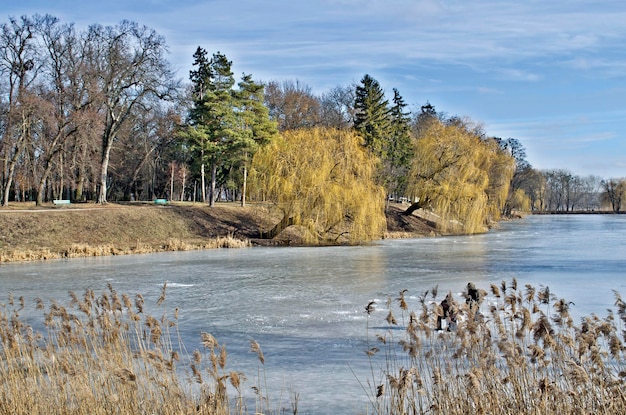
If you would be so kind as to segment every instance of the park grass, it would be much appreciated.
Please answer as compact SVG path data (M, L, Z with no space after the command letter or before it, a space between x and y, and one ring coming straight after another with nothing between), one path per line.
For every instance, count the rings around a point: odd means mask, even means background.
M491 292L477 313L463 303L458 305L459 315L457 330L449 332L432 330L440 312L436 288L420 295L421 310L409 310L405 299L406 291L388 300L384 309L371 302L366 308L368 348L362 356L371 363L371 379L359 379L370 402L367 414L559 414L626 414L624 335L626 304L616 292L614 309L604 319L594 315L584 317L576 325L569 313L570 303L557 297L546 288L518 287L514 279L511 284L491 285ZM259 371L255 379L227 367L228 354L225 346L209 333L198 331L198 349L189 352L178 334L178 312L165 309L166 288L165 284L156 305L159 315L150 315L142 295L119 294L110 285L99 295L88 289L81 296L71 292L68 304L35 300L35 307L44 314L41 321L20 317L28 303L9 294L0 312L0 414L196 414L286 413L284 409L274 409L264 389L265 360L260 345L251 339L250 350L258 356ZM243 398L246 387L256 391L253 400ZM380 321L383 317L389 328L378 333ZM298 414L298 401L294 399L291 412Z

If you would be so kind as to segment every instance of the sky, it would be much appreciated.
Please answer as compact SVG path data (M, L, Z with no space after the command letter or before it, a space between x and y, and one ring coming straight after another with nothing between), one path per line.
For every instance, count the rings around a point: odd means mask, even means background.
M320 95L334 87L357 84L366 73L377 79L390 100L396 87L413 112L429 101L438 112L465 117L482 124L488 136L518 139L526 149L527 160L535 168L545 170L564 169L582 177L593 175L605 179L626 177L626 3L622 0L308 0L53 0L3 1L0 6L3 24L13 17L50 14L83 30L92 24L114 25L126 19L150 27L164 37L169 48L168 58L180 79L187 80L196 48L201 45L210 55L219 51L233 61L233 70L238 77L243 73L251 74L256 81L299 81Z

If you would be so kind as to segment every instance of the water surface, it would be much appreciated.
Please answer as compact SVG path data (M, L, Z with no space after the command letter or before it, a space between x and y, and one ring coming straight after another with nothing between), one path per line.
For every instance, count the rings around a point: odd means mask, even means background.
M255 354L250 352L249 341L254 339L261 345L266 359L264 376L270 386L270 404L276 411L283 406L289 414L293 392L299 394L299 414L366 413L368 399L365 389L372 376L367 356L367 326L374 327L369 334L386 328L384 302L406 288L409 308L419 312L419 295L438 285L440 299L450 290L458 297L469 280L481 288L516 278L521 288L526 284L550 287L552 292L573 302L573 314L578 317L594 313L605 316L605 310L613 304L613 289L626 293L626 215L560 215L556 216L532 216L522 220L502 223L499 228L483 235L381 241L364 247L285 248L257 248L63 260L41 263L0 265L0 297L11 293L27 298L27 317L34 323L41 313L34 310L33 298L67 300L70 289L79 294L89 287L101 294L109 283L120 293L144 295L148 306L153 308L164 282L168 281L166 309L179 308L180 330L188 350L200 348L200 332L207 331L225 344L229 353L228 369L245 372L249 386L255 385L259 363ZM371 300L377 300L377 309L369 319L363 308Z

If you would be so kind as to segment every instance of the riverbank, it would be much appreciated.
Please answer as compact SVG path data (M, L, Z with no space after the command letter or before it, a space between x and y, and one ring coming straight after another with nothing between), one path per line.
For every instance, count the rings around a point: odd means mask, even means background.
M618 212L611 210L594 210L590 211L585 210L581 211L533 211L533 215L598 215L596 214L604 215L621 214L625 214L626 212L622 211Z
M291 245L299 243L297 234L288 231L271 241L257 238L261 231L266 231L280 220L280 216L264 205L250 204L243 209L238 203L219 203L212 208L204 204L174 203L163 205L148 203L117 204L111 203L103 206L92 204L50 205L35 207L33 203L14 203L7 208L0 209L0 262L32 261L76 257L135 254L153 252L207 249L225 247L241 247L253 245ZM386 238L430 236L438 235L434 222L424 214L402 215L403 205L391 204L387 212L387 229Z

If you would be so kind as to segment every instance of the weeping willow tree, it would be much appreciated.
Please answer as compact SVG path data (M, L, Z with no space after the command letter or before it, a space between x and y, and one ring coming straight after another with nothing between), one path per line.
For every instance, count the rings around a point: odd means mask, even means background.
M484 147L484 153L482 160L481 168L488 172L489 182L486 192L488 199L487 221L499 222L503 213L506 209L507 200L509 199L512 181L516 168L516 160L509 152L500 145L497 139L493 138L480 141Z
M475 233L484 231L487 224L500 218L500 214L508 193L508 185L513 174L514 160L497 146L493 140L485 140L463 125L445 123L438 121L429 124L415 141L415 155L411 168L409 183L409 192L423 206L426 200L432 210L440 217L439 226L444 232Z
M288 227L294 225L307 229L305 233L309 243L359 243L381 237L386 227L384 211L384 189L374 183L378 160L363 148L362 139L352 131L317 128L288 131L254 155L250 177L250 197L259 200L271 201L282 212L282 220L263 236L267 238L274 238Z

